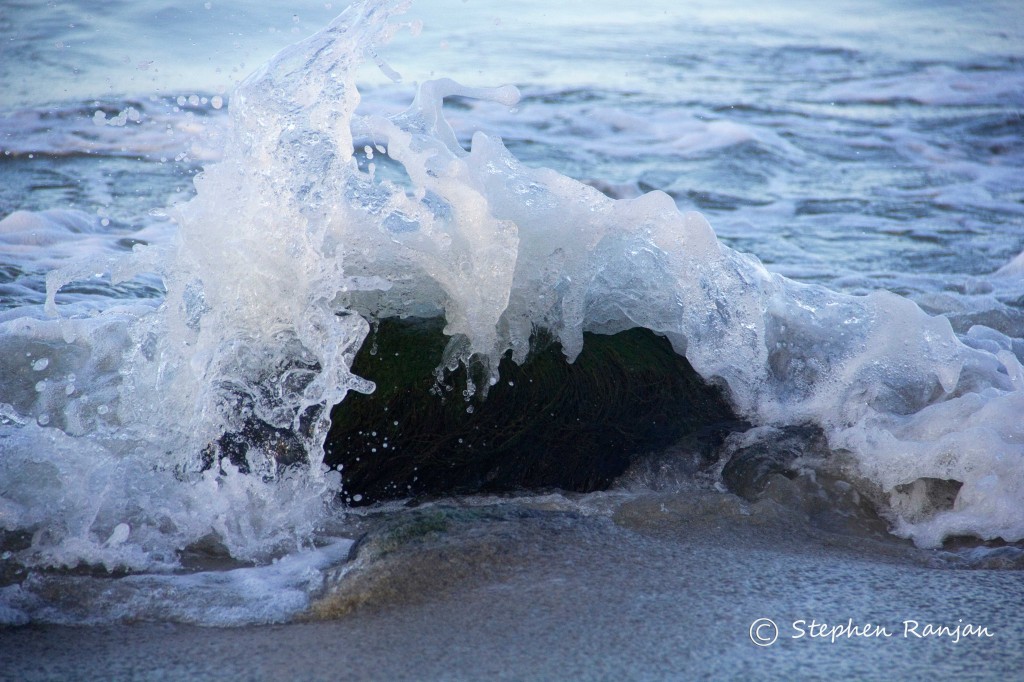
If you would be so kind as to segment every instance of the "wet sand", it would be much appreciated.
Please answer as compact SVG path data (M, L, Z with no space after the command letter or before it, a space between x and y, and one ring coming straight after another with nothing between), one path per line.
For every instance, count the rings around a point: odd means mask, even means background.
M1023 571L951 568L941 555L891 541L820 532L767 502L750 506L729 495L649 495L636 497L590 496L572 510L542 502L431 506L392 516L369 531L353 561L336 570L309 614L310 622L226 629L151 623L79 628L36 625L0 631L0 678L15 680L96 679L510 680L689 679L922 679L926 678L1007 679L1018 675L1024 663ZM883 626L890 636L873 629L874 636L810 637L810 620L830 625ZM929 626L982 626L992 636L904 635L904 621L917 620L919 635ZM750 635L753 621L770 617L778 627L778 639L771 646L755 646ZM772 635L769 624L754 634Z

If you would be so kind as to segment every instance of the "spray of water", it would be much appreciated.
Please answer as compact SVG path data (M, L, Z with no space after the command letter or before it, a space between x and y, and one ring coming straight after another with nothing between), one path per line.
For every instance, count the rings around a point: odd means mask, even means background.
M957 338L946 319L929 317L911 302L886 292L851 297L770 274L755 258L724 247L701 214L679 212L671 198L659 192L619 201L548 169L524 167L496 137L477 132L465 150L442 115L447 97L483 98L512 106L519 96L515 88L469 88L447 79L422 83L409 110L390 116L357 116L356 67L368 56L395 77L376 51L398 30L402 2L358 2L320 33L286 50L242 84L230 101L231 126L222 158L196 178L197 197L173 211L179 229L174 244L64 267L48 277L48 319L12 318L0 327L0 349L5 364L0 422L0 522L7 531L30 534L32 542L17 558L26 564L71 565L83 562L150 570L175 566L180 549L211 535L239 559L260 560L307 542L344 475L321 465L328 410L350 391L369 392L374 385L350 373L352 359L376 316L443 314L450 339L443 366L480 363L493 382L503 352L523 360L533 328L546 327L560 340L569 362L580 352L584 331L609 334L640 325L666 336L706 379L724 386L739 412L759 425L817 424L851 477L878 491L891 505L895 531L928 546L954 534L1024 539L1024 373L1011 340L988 329ZM167 293L158 305L132 304L81 316L60 306L60 287L98 272L122 281L144 273L159 273ZM927 495L928 479L960 483L954 506L936 508ZM228 442L244 451L245 466L234 466L223 455Z

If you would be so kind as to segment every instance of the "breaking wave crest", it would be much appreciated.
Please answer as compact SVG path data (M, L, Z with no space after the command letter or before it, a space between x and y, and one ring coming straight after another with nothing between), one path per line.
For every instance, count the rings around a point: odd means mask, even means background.
M929 547L952 535L1024 540L1024 373L1021 341L980 326L958 337L946 318L930 316L909 300L884 291L858 297L772 275L755 257L727 248L700 213L684 213L661 191L619 201L555 171L525 166L494 136L476 132L465 150L444 117L445 98L480 98L512 107L519 97L515 87L473 88L445 79L422 83L409 109L391 116L359 114L356 68L368 57L397 79L377 51L398 29L403 3L369 0L352 6L325 30L284 51L233 93L223 155L196 177L196 198L172 210L179 231L171 244L145 246L62 267L48 276L46 315L6 316L0 327L0 351L5 363L0 411L0 524L28 538L16 558L25 565L70 566L85 563L137 570L173 569L183 548L213 536L237 559L256 561L306 545L344 480L322 463L329 409L350 391L371 392L375 386L349 369L374 320L386 317L444 315L448 340L443 367L481 366L484 392L505 352L524 361L534 329L545 328L559 341L570 363L581 350L584 332L610 334L640 326L665 336L706 380L724 387L738 414L758 426L817 425L833 454L829 464L887 504L894 532ZM61 288L99 273L117 283L157 274L166 292L159 302L138 300L99 310L62 305ZM218 455L217 442L225 433L247 438L247 474ZM935 480L955 486L952 504L936 504ZM256 420L276 436L250 430Z

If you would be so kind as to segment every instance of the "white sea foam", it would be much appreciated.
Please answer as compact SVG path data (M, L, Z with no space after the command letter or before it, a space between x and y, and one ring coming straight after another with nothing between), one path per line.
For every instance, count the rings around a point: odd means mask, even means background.
M34 575L21 584L0 588L0 625L18 625L33 621L80 625L148 621L167 621L210 626L229 626L286 622L306 610L312 598L323 586L325 570L342 562L351 548L352 541L341 539L318 549L292 553L268 565L221 571L210 571L173 575L133 575L117 578ZM48 600L38 597L41 592L48 595Z
M210 162L218 159L223 143L221 139L226 118L220 110L224 103L221 96L206 97L192 94L188 99L181 95L182 105L171 99L152 97L145 101L131 100L122 102L100 101L74 106L27 108L4 112L0 116L4 130L2 152L4 156L24 157L30 154L37 155L64 156L89 155L160 159L188 158L198 162Z
M168 229L154 225L142 230L120 231L107 229L102 223L102 218L72 209L53 209L40 212L16 211L0 220L0 241L6 256L24 266L42 269L56 269L72 261L81 261L124 253L128 248L117 240L127 237L134 242L143 242L149 239L165 242Z
M245 82L232 96L223 155L196 179L196 198L173 211L179 229L173 243L61 264L48 278L48 319L8 316L0 328L4 362L0 514L5 530L32 534L31 546L16 557L28 565L73 566L79 562L140 570L173 568L179 550L212 534L238 559L262 560L306 545L340 479L321 465L327 410L352 390L370 392L372 384L351 374L349 366L374 316L444 313L450 338L444 365L482 362L493 375L504 351L522 361L535 326L551 329L572 361L580 350L584 331L611 333L640 325L665 335L706 379L725 386L738 411L758 425L819 424L850 475L890 500L895 531L927 546L955 534L1024 539L1024 446L1020 342L992 329L956 336L950 323L887 291L853 296L786 279L720 242L705 217L680 211L662 191L618 201L552 170L525 166L494 135L476 131L465 150L444 116L444 97L482 98L510 108L519 96L515 88L470 88L446 79L423 82L410 109L389 116L378 110L357 115L356 67L394 34L401 2L359 2L321 33L285 51ZM785 140L741 125L626 120L616 116L596 124L622 127L630 144L697 154L750 140L789 149ZM167 292L158 307L138 303L99 311L66 307L62 287L100 272L124 282L155 272ZM226 462L202 459L225 433L248 439L247 474ZM256 422L301 443L304 459L285 467L274 444L245 434ZM926 495L905 494L928 478L962 483L953 508L934 509ZM33 234L26 226L45 217L41 240L64 218L18 215L1 223L10 234Z
M881 78L868 78L827 86L821 92L821 99L828 101L879 103L896 100L905 100L921 104L963 106L1003 103L1007 101L1020 103L1024 102L1024 97L1019 88L1019 82L1015 75L990 71L963 72L944 66L931 66L922 69L912 77L905 76Z

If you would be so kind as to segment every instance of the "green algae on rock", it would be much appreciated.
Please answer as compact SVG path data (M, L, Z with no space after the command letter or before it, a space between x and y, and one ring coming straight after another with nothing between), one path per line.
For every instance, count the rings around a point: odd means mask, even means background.
M606 488L640 454L668 446L683 437L699 433L709 452L738 421L719 387L708 385L664 338L639 327L613 335L585 334L584 349L574 363L566 363L559 344L542 331L535 333L529 358L519 366L506 355L499 366L500 380L470 396L467 387L476 367L437 373L447 341L441 319L382 319L355 359L352 372L375 382L377 389L369 395L351 393L331 412L332 426L325 444L325 463L342 471L345 499L353 505L412 496L554 488L583 492Z

